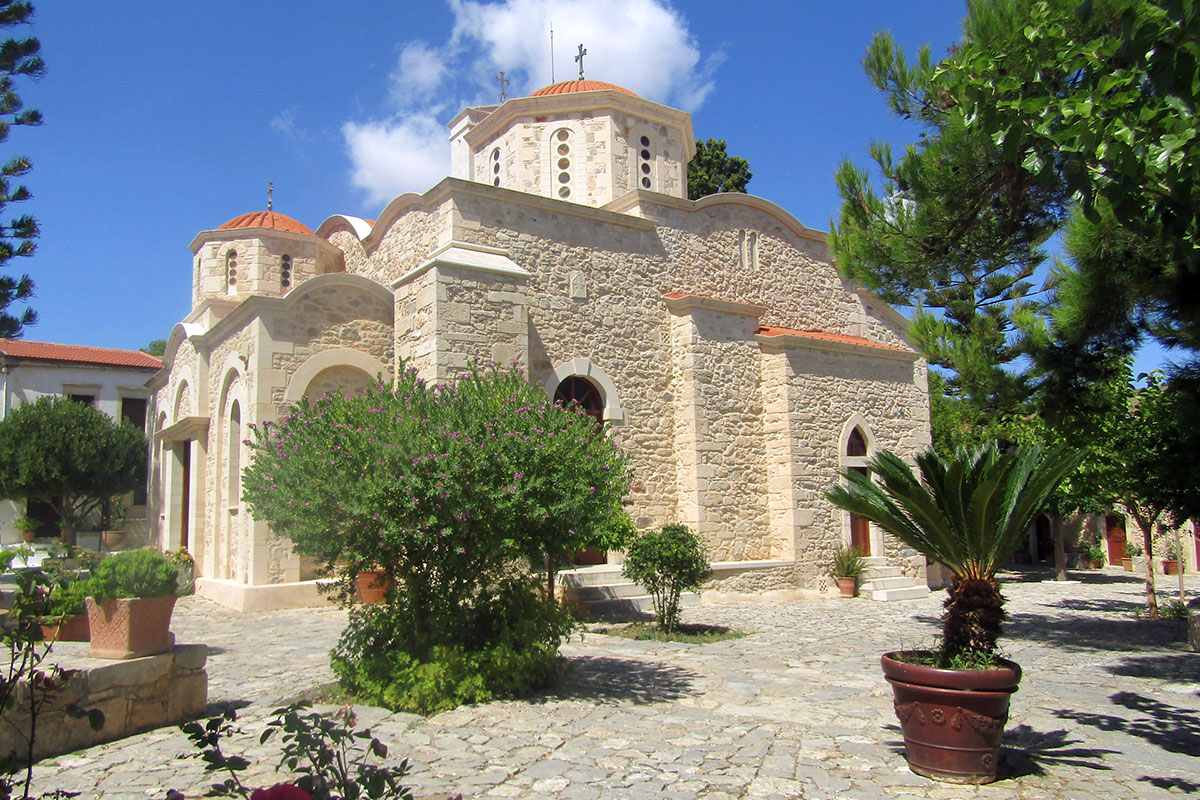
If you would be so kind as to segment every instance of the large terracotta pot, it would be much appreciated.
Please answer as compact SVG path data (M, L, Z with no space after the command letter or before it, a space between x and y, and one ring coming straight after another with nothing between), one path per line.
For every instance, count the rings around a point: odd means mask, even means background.
M854 597L857 592L857 578L853 577L837 577L840 595L844 597Z
M1022 669L1015 663L1001 659L999 668L988 670L947 670L896 660L903 654L894 652L883 655L881 661L884 673L894 692L894 708L900 721L909 765L913 772L940 781L969 784L989 783L995 780L1001 739L1008 716L1010 696L1017 691Z
M89 655L99 658L125 659L152 655L168 651L173 643L173 637L170 631L170 620L177 597L173 595L155 597L107 600L98 602L91 598L86 598L91 644Z
M40 625L45 642L66 641L73 641L78 642L90 640L88 615L84 613L65 617L57 622Z
M1131 572L1133 571L1133 561L1131 557L1126 557L1121 560L1122 566L1124 571Z
M1164 575L1176 575L1179 571L1179 564L1178 560L1168 559L1163 559L1163 565Z
M376 569L374 570L364 570L359 572L356 577L356 582L361 602L365 604L376 604L385 602L390 581L383 570Z

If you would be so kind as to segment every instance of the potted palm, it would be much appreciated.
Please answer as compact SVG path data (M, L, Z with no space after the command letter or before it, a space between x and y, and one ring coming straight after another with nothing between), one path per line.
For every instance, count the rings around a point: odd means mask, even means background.
M837 580L840 593L842 597L853 597L857 594L858 582L866 567L866 562L858 548L853 546L841 546L834 554L830 569L830 575Z
M1020 666L997 655L997 644L1005 614L996 570L1025 534L1053 490L1080 463L1081 455L1069 449L1023 446L1004 451L993 444L972 451L960 449L949 459L929 450L915 457L921 478L896 454L884 451L870 461L869 471L878 481L850 469L843 473L845 485L832 488L826 495L836 506L869 519L927 557L946 566L953 574L944 608L940 646L936 650L887 652L881 659L886 679L892 684L910 769L929 778L957 783L986 783L995 780L1000 741L1008 715L1010 697L1017 689L1021 674Z
M96 566L86 584L86 603L91 641L90 653L93 657L123 659L151 655L167 651L171 647L170 621L179 586L179 571L175 563L162 553L152 549L142 549L119 553L104 559Z

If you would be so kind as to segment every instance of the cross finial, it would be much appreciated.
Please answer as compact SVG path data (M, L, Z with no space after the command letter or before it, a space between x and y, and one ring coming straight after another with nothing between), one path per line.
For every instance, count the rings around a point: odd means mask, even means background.
M499 75L496 79L500 85L500 99L501 103L505 102L507 96L505 87L511 83L511 81L505 78L505 72L500 70Z
M575 61L579 64L579 79L583 81L584 75L584 69L583 58L587 53L587 51L582 44L578 44L578 53L575 57Z
M268 182L268 190L267 192L268 196L267 210L270 211L273 209L273 182Z

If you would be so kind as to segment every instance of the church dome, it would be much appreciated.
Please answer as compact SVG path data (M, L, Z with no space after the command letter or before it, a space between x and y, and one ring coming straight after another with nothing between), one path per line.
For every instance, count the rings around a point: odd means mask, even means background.
M248 228L264 228L309 235L314 235L310 229L301 223L285 215L272 211L255 211L236 217L221 225L216 230Z
M535 97L605 90L616 90L637 97L634 92L614 84L600 81L579 79L556 83L542 88L531 93L530 97Z

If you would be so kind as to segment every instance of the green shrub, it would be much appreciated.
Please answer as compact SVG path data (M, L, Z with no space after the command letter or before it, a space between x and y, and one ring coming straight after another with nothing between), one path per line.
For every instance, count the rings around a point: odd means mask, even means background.
M152 549L140 549L116 554L101 561L94 569L91 576L86 582L87 595L99 600L126 598L153 597L177 594L179 571L175 564L162 553Z
M533 589L530 577L514 575L487 600L457 614L451 628L433 644L414 623L412 609L401 596L394 603L354 607L349 622L332 654L332 667L343 688L360 700L398 711L432 714L466 704L523 696L554 681L562 664L557 652L561 638L569 633L575 623L563 605L544 602Z
M86 581L75 581L56 586L52 589L46 599L46 609L45 616L54 618L74 616L85 613L85 605L84 600L88 595L88 589Z
M1099 565L1103 565L1106 561L1106 557L1105 550L1099 542L1091 541L1086 543L1083 552L1084 556L1092 562Z
M843 546L836 549L830 568L830 576L836 578L859 578L866 569L866 562L860 550L854 546Z
M684 525L667 525L657 532L646 532L635 539L628 551L622 570L625 577L645 587L652 596L657 624L665 632L672 633L678 625L680 595L684 592L697 589L712 574L700 539Z
M21 532L32 531L38 530L42 525L41 521L26 515L24 515L15 519L12 524L15 529Z

